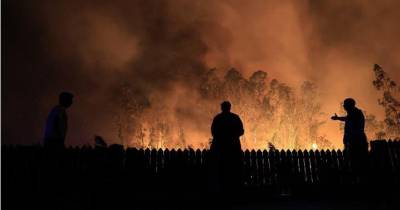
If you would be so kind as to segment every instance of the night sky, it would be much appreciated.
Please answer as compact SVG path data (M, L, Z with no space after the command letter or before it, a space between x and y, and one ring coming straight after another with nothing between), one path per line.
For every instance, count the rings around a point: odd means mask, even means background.
M373 64L378 63L396 80L400 82L400 47L399 2L394 0L372 1L357 0L351 1L330 0L326 1L303 0L283 1L261 0L204 1L166 0L157 1L139 0L94 1L62 0L58 1L44 0L33 1L23 0L18 1L4 0L2 4L2 82L2 143L23 144L35 144L40 142L47 113L57 102L59 92L66 90L75 94L75 103L68 111L70 121L67 145L80 145L93 142L93 134L101 135L113 142L117 139L116 128L113 122L119 97L118 87L126 83L134 87L138 97L148 96L154 104L170 103L168 99L174 96L178 85L180 90L191 90L186 95L192 95L191 87L197 85L200 75L210 68L215 67L224 71L231 67L238 68L245 77L255 70L262 69L268 72L270 76L295 86L306 80L316 81L321 90L324 110L328 116L337 111L340 103L345 97L352 96L359 100L361 107L382 118L382 111L376 103L377 95L371 84ZM328 134L332 138L339 138L341 134L336 130ZM326 129L337 128L337 124L329 122ZM206 127L209 122L200 122ZM188 104L194 102L187 98Z

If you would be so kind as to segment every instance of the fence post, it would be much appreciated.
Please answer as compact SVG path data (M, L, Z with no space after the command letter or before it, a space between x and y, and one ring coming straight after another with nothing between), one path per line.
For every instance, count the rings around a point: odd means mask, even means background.
M303 183L307 183L308 180L306 174L305 167L305 163L304 159L305 160L303 152L304 151L298 150L298 155L299 169L301 181L302 185Z
M338 165L339 173L339 180L341 184L344 184L346 182L347 178L347 165L348 165L346 161L348 160L346 158L345 160L344 154L341 150L337 150Z
M157 165L157 151L154 147L151 151L150 156L150 165L152 173L157 174L158 170Z
M157 173L159 173L163 170L164 166L164 159L163 150L160 148L157 152L156 157L156 161Z
M258 185L258 171L257 158L255 150L253 148L250 153L250 162L251 172L250 170L252 180L251 185L254 186Z
M264 173L265 185L271 185L271 174L269 158L269 152L266 150L264 150L263 153L264 164L263 169L264 167Z
M250 159L250 154L249 150L245 150L244 153L243 163L244 175L243 173L244 180L244 184L246 185L250 185L251 183L251 170Z
M311 167L310 156L308 151L306 150L304 150L304 160L305 170L305 174L307 178L307 182L308 184L312 184L313 183Z
M293 149L291 153L292 155L292 164L294 177L293 184L297 186L300 182L300 170L299 159L297 151Z
M258 184L259 186L263 186L265 183L264 167L263 160L263 152L262 154L261 150L257 150L257 161L258 175L257 173L258 179Z

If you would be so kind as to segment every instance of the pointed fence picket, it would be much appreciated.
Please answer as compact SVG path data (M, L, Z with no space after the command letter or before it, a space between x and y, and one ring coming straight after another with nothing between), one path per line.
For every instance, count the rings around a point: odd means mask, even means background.
M185 189L192 186L198 189L207 188L208 177L212 175L208 150L178 149L150 149L124 148L117 146L108 148L76 147L70 147L65 149L62 154L62 158L56 161L47 157L52 152L40 147L34 147L10 145L3 145L2 150L6 168L5 176L9 179L22 180L21 183L11 181L7 186L21 185L23 183L37 186L44 182L46 173L55 167L64 173L66 177L83 177L96 180L93 182L102 182L119 176L127 186L143 190L159 185L157 189L173 187ZM244 187L267 187L277 185L291 185L295 186L316 185L335 187L347 184L354 183L353 167L346 152L339 150L272 150L245 150L242 154L242 173ZM400 140L390 140L386 141L378 140L371 143L371 148L365 170L370 179L375 181L377 185L386 184L400 184ZM23 175L32 177L28 179L22 179Z

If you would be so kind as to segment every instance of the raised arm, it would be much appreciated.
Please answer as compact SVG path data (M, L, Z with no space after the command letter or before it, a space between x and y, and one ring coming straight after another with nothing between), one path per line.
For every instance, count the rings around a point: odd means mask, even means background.
M347 117L341 116L343 117L337 116L336 112L335 115L330 118L333 120L346 121Z

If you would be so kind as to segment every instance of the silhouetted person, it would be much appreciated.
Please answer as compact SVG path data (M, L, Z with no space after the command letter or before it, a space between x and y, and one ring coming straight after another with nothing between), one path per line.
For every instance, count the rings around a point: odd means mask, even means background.
M343 140L345 152L348 153L352 167L354 171L358 177L363 174L362 169L366 166L365 162L367 161L368 151L368 145L367 138L364 131L365 123L365 118L362 111L355 106L356 103L354 99L348 98L344 100L343 106L347 113L347 116L340 117L335 114L335 115L330 118L333 120L339 120L345 122L344 135Z
M65 139L67 132L68 122L66 110L68 108L72 105L73 101L73 94L66 92L62 92L59 96L59 104L52 109L49 114L47 118L45 132L44 140L44 144L46 147L59 148L64 147Z
M215 117L212 123L211 130L213 138L210 150L213 158L214 163L217 167L218 181L223 190L234 190L239 188L241 184L242 170L241 172L242 158L242 154L240 142L240 138L244 133L243 125L239 116L230 112L231 106L230 102L224 101L221 105L222 112Z
M41 202L41 209L53 209L57 207L65 195L65 191L59 189L65 189L68 184L66 175L69 173L64 169L65 152L63 149L66 135L68 122L66 110L68 108L73 104L73 94L66 92L59 93L59 102L49 113L47 118L43 141L45 148L47 148L44 158L45 169L43 172L43 187L42 191L44 199Z

